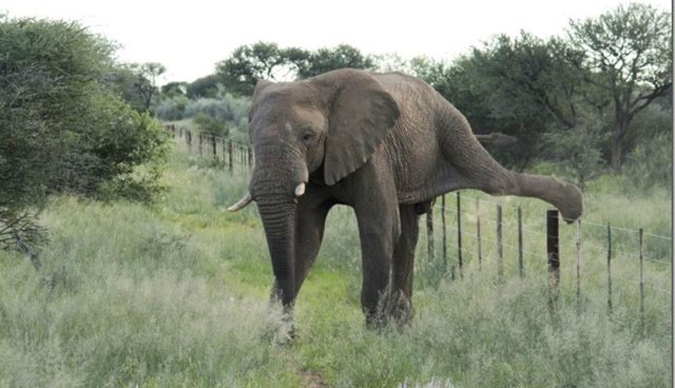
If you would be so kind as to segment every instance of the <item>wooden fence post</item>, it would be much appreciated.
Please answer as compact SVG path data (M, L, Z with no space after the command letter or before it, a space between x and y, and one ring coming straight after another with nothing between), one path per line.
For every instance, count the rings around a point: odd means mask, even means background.
M644 262L643 251L643 230L641 227L639 230L639 253L640 275L640 317L641 329L644 325L644 271L643 266Z
M502 208L501 204L497 204L497 222L496 226L497 242L498 278L500 282L503 277L504 268L503 267L503 257L502 234Z
M446 220L446 199L445 195L442 195L441 200L441 209L442 231L442 255L444 271L447 271L447 243Z
M611 236L611 226L608 222L607 227L607 242L608 246L607 257L607 268L608 290L608 314L612 314L613 310L612 301L612 293L611 270L611 259L612 255Z
M215 135L211 135L212 151L212 155L214 159L217 159L217 146L216 139Z
M457 239L458 249L458 258L459 276L461 280L463 277L463 266L462 245L462 241L461 218L461 198L459 190L456 194L457 198L457 232L458 232L457 236L458 240Z
M433 206L430 206L426 214L426 218L427 240L427 248L428 256L429 260L433 261L435 256L434 253L434 241L433 218Z
M552 311L557 307L558 293L558 287L560 279L560 270L559 241L559 221L558 210L547 210L547 250L548 262L549 284L549 307Z
M232 173L233 171L233 144L232 140L228 140L228 160L229 172Z
M248 166L251 167L253 166L253 150L251 146L249 146L248 149Z
M187 130L186 131L186 142L188 147L188 151L191 151L192 149L192 135L191 131Z
M522 279L524 277L523 258L523 240L522 217L522 208L520 205L518 208L518 250L519 258L518 256L519 264L519 274Z
M577 312L580 313L581 311L581 302L580 279L582 256L582 240L581 219L578 219L576 223L576 249L577 253L576 274L576 292Z
M481 232L481 228L480 205L480 201L477 197L476 200L477 222L477 250L479 270L480 272L482 269L482 253Z

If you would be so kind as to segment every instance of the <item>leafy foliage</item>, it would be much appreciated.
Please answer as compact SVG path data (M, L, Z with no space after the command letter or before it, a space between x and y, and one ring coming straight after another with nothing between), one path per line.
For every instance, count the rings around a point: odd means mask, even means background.
M635 187L642 189L647 189L656 186L661 186L672 188L672 132L668 133L662 133L652 137L646 136L640 139L637 145L628 156L627 161L627 176L629 176Z
M227 122L216 119L205 113L201 112L194 117L193 121L199 128L201 133L210 135L219 136L227 136L229 132Z
M158 92L157 79L160 76L166 71L166 67L159 63L151 62L138 64L131 64L130 68L135 72L136 78L134 85L135 89L142 99L144 111L149 111L153 96Z
M201 98L214 98L218 92L218 86L220 83L220 76L214 74L202 77L187 85L186 90L187 96L192 99Z
M571 21L569 35L571 43L583 49L584 56L576 64L593 72L595 77L584 79L600 91L611 101L614 114L610 149L612 167L618 171L622 167L624 153L632 147L630 132L630 124L635 115L672 88L672 52L671 48L672 32L669 14L652 6L636 3L632 3L627 6L621 5L614 10L604 14L595 19L587 19L583 21Z
M25 19L0 20L0 98L0 179L3 183L0 187L0 224L7 224L26 211L36 211L44 205L50 193L69 192L94 197L99 196L102 184L131 176L138 165L157 159L162 155L165 136L159 125L146 114L137 113L121 100L108 81L115 67L112 58L115 46L101 37L92 34L78 24L71 22Z
M568 176L573 178L581 190L584 190L587 182L592 179L600 175L602 168L602 161L601 144L605 139L606 135L602 132L600 124L590 120L584 123L579 123L570 129L563 131L552 131L544 135L544 140L550 144L549 153Z
M251 45L246 45L236 48L230 57L217 65L217 72L221 77L225 86L231 91L237 94L251 96L255 85L260 79L279 80L287 73L293 70L288 67L295 65L291 60L300 61L305 59L307 53L296 48L282 49L275 43L258 42Z
M315 76L333 70L343 68L370 69L374 67L374 61L371 57L363 55L359 50L351 46L343 44L333 48L322 48L310 53L305 61L300 64L298 69L297 76L299 79Z
M332 70L348 67L353 68L368 69L374 67L375 63L371 57L363 55L358 49L348 45L340 45L334 48L322 48L313 52L294 47L281 48L275 43L258 42L251 45L246 45L236 48L230 57L220 62L217 66L217 73L221 78L227 90L240 95L250 96L253 92L256 83L262 79L273 81L283 81L306 78Z

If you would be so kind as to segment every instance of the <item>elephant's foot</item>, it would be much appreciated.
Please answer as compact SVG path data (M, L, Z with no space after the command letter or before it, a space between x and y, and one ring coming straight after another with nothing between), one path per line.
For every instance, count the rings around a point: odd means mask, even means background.
M268 307L272 319L269 333L277 344L282 345L287 345L292 343L297 336L294 323L293 312L293 304L284 306L280 300L278 288L273 285Z
M399 329L402 329L413 320L414 312L410 298L402 291L398 291L381 298L377 308L373 311L364 309L366 320L366 326L370 329L380 329L385 327L391 322L395 323Z
M392 295L392 307L390 311L390 316L392 321L396 322L399 329L402 329L409 324L412 320L414 316L414 310L410 298L402 292L398 291Z

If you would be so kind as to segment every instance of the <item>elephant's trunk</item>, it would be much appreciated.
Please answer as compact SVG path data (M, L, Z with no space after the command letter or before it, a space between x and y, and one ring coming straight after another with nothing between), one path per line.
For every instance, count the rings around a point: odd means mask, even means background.
M256 164L249 189L257 204L264 228L271 258L275 281L272 292L274 297L279 298L285 307L290 307L295 297L295 276L294 272L295 264L295 222L297 197L303 195L308 178L307 167L299 152L295 149L273 141L259 141L256 147Z
M289 197L273 196L269 197L262 195L257 198L258 209L263 223L272 263L275 280L274 287L272 291L274 297L278 298L285 307L289 307L293 302L295 295L295 282L294 273L295 259L294 255L295 225L295 216L296 206Z

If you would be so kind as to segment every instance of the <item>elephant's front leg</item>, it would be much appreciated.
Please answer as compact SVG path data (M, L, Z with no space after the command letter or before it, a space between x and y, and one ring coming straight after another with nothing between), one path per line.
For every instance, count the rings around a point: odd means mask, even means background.
M296 216L295 235L295 290L296 296L299 291L308 273L318 254L323 236L327 214L333 204L329 202L318 203L321 198L314 197L311 192L299 198L298 208Z
M399 325L403 325L409 322L413 316L412 298L415 248L418 241L419 231L419 212L418 205L401 205L399 209L401 224L401 235L394 249L393 261L392 309L391 313L393 317Z
M378 327L385 324L390 307L389 302L391 291L391 265L394 246L400 232L398 210L398 205L391 199L384 197L372 197L355 207L359 230L362 252L362 259L363 279L361 297L362 306L368 327Z

